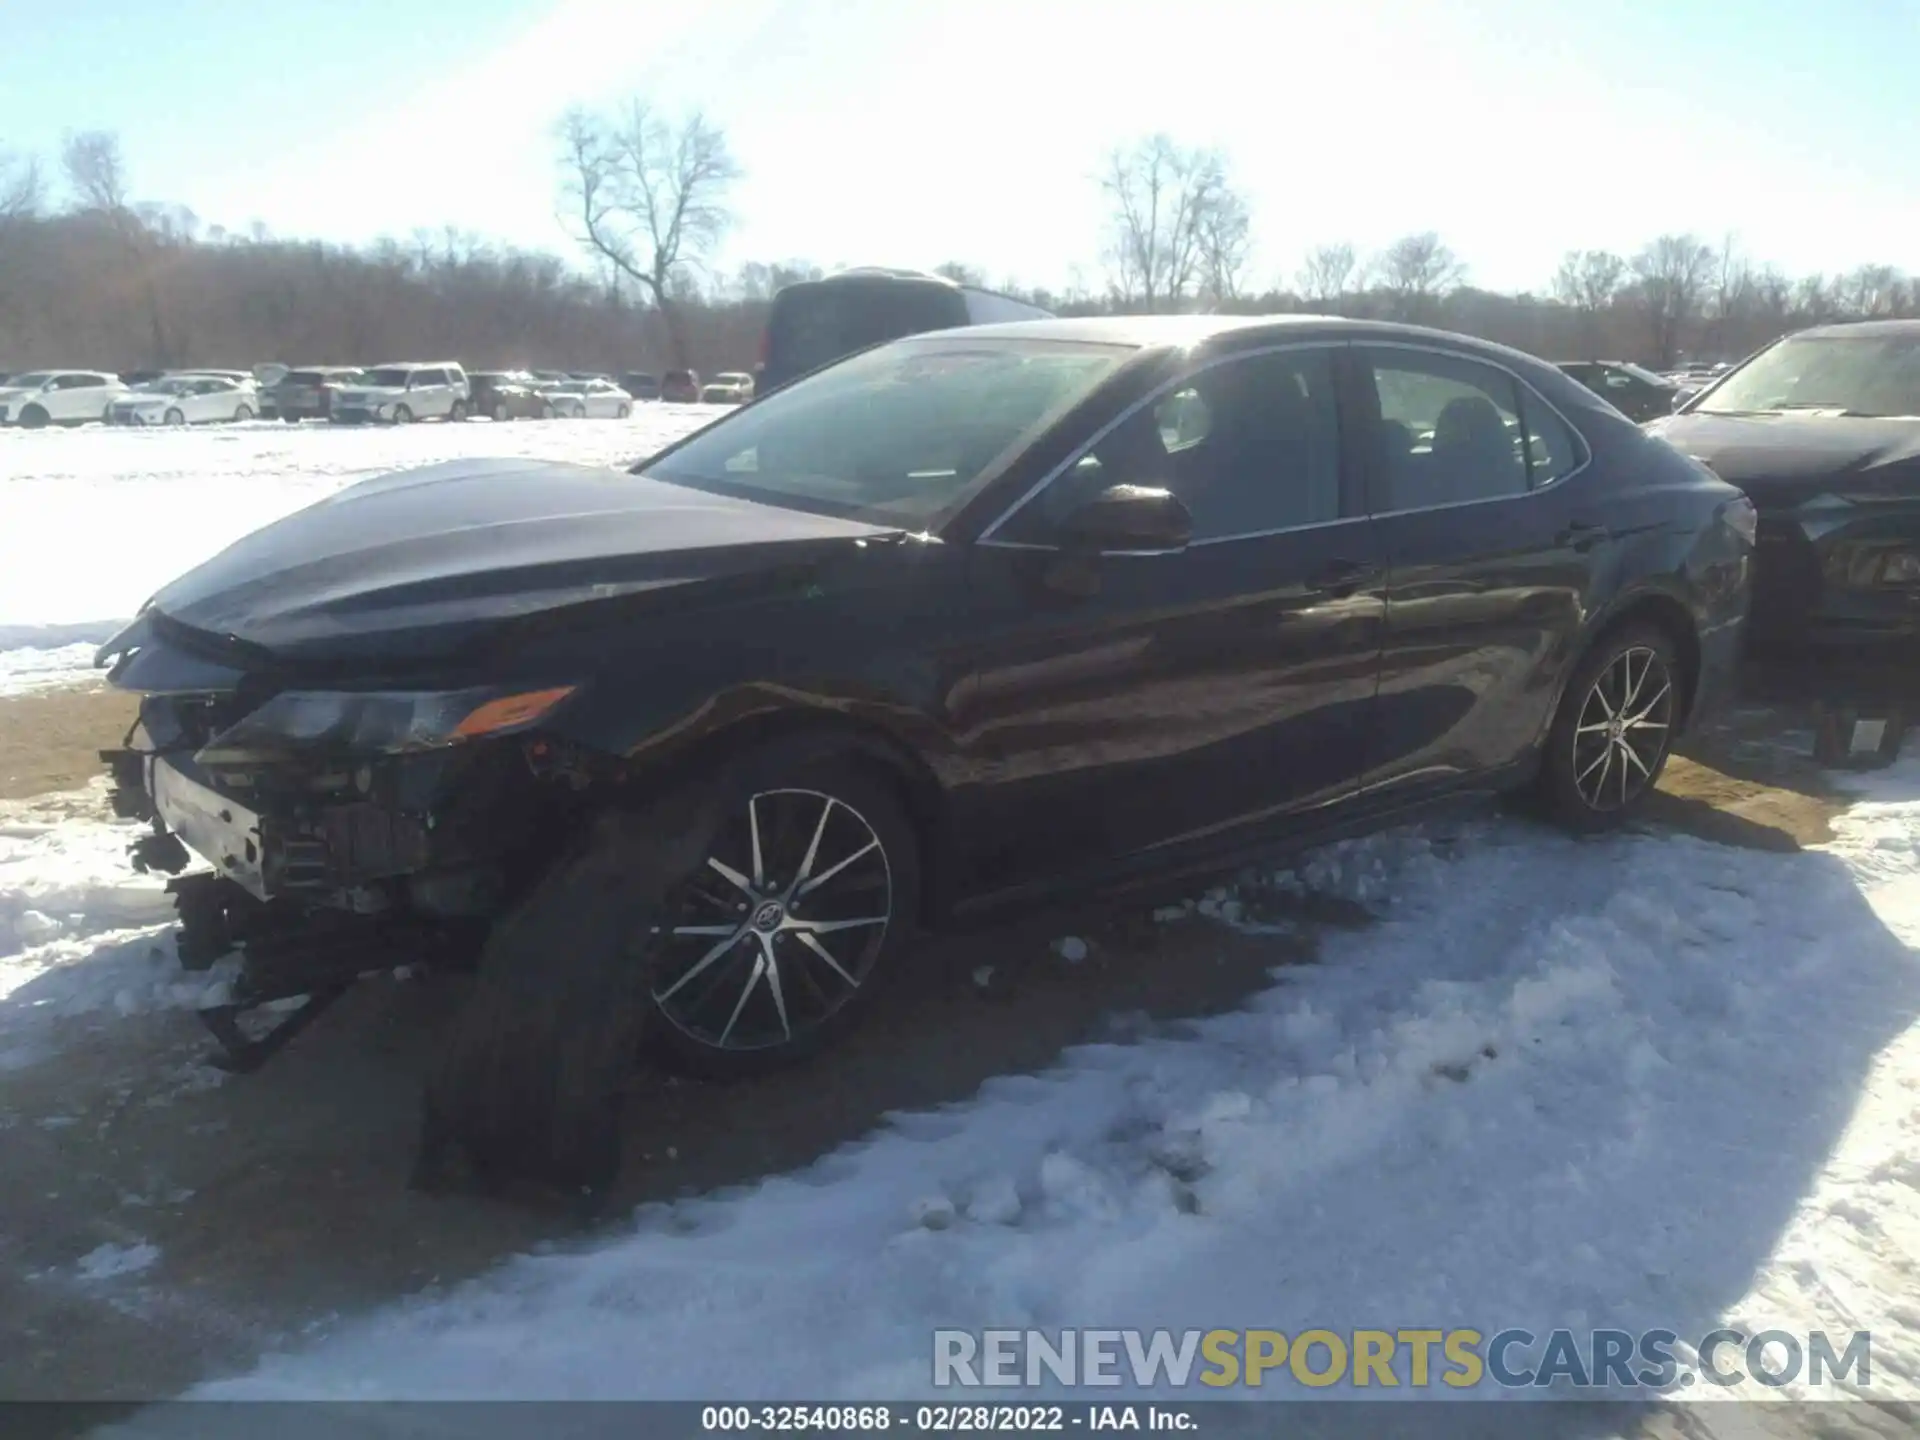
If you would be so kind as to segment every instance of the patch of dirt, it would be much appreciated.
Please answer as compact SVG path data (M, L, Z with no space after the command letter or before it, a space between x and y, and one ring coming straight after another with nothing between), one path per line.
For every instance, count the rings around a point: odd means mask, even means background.
M1690 736L1671 759L1645 812L1646 820L1716 842L1764 850L1791 851L1832 839L1831 819L1852 802L1829 773L1812 759L1811 722L1791 708L1742 707L1715 718Z
M137 717L137 697L100 686L53 689L0 699L0 800L21 799L82 787L103 772L97 751L118 746Z

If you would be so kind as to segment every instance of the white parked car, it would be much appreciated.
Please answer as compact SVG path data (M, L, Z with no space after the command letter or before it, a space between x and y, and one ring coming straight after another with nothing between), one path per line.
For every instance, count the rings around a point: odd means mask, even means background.
M0 387L0 424L34 429L48 424L75 425L106 420L109 406L127 390L114 373L91 371L52 370L17 374Z
M742 372L719 372L701 391L701 403L742 404L752 399L754 392L754 381L752 375Z
M426 419L465 420L471 399L470 382L462 366L454 362L407 362L377 366L366 371L359 382L340 388L332 394L329 417L333 423L386 423L403 424Z
M597 379L542 383L538 390L540 396L550 407L555 418L627 418L631 413L633 398L630 393L610 381Z
M108 423L118 425L175 425L249 421L259 413L260 401L254 381L236 379L231 374L183 373L168 376L120 394L109 407Z

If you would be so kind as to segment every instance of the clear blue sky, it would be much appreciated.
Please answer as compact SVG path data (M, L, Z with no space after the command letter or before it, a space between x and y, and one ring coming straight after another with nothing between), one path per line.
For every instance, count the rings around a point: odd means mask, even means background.
M63 130L118 130L139 197L183 203L210 223L353 241L451 225L521 245L562 251L551 126L566 106L643 94L671 107L700 106L725 126L748 176L736 190L739 223L721 258L928 265L955 258L1025 282L1098 281L1103 211L1091 176L1113 143L1156 129L1224 148L1255 209L1258 280L1291 276L1306 246L1345 238L1370 249L1406 232L1435 228L1469 264L1474 281L1498 288L1541 287L1568 247L1630 249L1658 231L1691 230L1798 273L1880 261L1920 272L1920 0L1612 0L1603 4L1531 0L1189 0L1154 6L1057 0L333 0L283 5L251 0L108 0L93 6L28 5L0 48L0 147L53 153Z

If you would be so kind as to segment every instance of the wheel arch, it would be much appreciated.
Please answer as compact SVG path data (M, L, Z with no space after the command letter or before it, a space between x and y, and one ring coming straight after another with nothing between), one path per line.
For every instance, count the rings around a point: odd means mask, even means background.
M1692 719L1702 673L1702 657L1698 622L1683 598L1665 589L1648 586L1623 594L1594 618L1584 639L1566 666L1551 715L1557 715L1566 685L1595 648L1627 628L1645 624L1658 629L1674 642L1682 673L1679 731L1683 732Z
M900 800L919 848L921 922L936 920L951 905L956 847L949 798L931 766L912 744L875 721L838 710L830 712L787 705L745 715L680 747L641 762L641 776L669 781L694 773L712 774L750 754L771 749L791 750L795 761L834 760L850 763L887 784Z

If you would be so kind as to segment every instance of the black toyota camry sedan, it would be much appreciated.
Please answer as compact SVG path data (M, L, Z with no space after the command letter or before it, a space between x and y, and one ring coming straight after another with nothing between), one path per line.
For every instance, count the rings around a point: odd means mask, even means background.
M1787 336L1734 369L1652 430L1745 490L1758 509L1759 528L1750 640L1756 658L1853 673L1858 682L1901 681L1909 691L1920 635L1920 321L1886 321L1822 327Z
M1614 825L1647 795L1676 737L1728 676L1744 615L1756 517L1742 494L1539 359L1446 333L1338 319L1188 318L1035 321L916 336L863 352L796 382L624 471L515 459L454 462L363 482L258 531L166 586L100 655L114 685L145 695L132 748L112 755L122 812L155 821L135 858L177 878L189 964L238 946L251 966L237 1002L334 988L361 971L434 953L619 977L671 1055L714 1074L798 1057L841 1031L907 954L913 933L1018 901L1216 869L1257 851L1386 825L1458 796L1525 789L1547 814L1579 830Z

